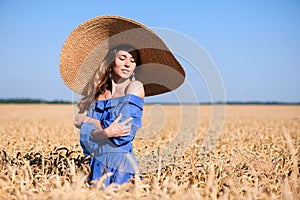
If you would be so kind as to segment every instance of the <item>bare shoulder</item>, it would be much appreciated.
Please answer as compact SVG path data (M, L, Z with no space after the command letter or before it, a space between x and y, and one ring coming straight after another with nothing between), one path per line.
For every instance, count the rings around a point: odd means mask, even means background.
M132 81L127 87L125 93L126 91L126 95L128 94L132 94L138 96L142 98L146 97L145 96L144 88L142 82L138 81Z

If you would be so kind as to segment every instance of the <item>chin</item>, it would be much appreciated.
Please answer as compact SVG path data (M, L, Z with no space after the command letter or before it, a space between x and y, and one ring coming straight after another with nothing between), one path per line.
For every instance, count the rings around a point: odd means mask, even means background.
M123 79L128 79L132 76L130 75L124 75L120 77Z

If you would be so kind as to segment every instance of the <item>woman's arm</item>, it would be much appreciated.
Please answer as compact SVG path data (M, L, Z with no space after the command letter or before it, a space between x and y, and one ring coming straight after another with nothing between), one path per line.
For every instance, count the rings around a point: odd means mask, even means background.
M88 116L84 113L79 113L75 116L74 120L74 124L76 127L80 129L80 128L82 124L82 123L86 122L90 122L94 124L95 128L99 129L99 130L103 131L101 124L101 121L98 120L90 117Z
M130 134L131 123L132 119L131 117L128 118L122 122L119 122L122 117L122 114L119 115L108 128L104 129L103 129L101 125L101 121L98 120L87 116L84 114L77 114L75 117L74 123L76 127L80 128L83 122L84 123L93 123L96 129L91 131L91 136L96 140L100 140L106 138L117 137L126 136Z

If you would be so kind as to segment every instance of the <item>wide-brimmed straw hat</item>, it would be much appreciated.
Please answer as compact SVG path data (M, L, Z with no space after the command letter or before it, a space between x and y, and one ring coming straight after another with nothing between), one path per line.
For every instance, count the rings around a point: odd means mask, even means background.
M184 82L185 76L184 70L180 64L166 45L158 35L144 25L130 19L117 16L100 16L87 20L74 29L67 38L62 48L60 55L60 71L62 78L67 86L78 94L82 94L84 88L89 81L96 69L98 69L109 50L114 47L123 44L127 44L132 46L139 50L141 65L136 67L135 72L135 79L141 81L145 87L145 96L151 96L171 91L179 87Z

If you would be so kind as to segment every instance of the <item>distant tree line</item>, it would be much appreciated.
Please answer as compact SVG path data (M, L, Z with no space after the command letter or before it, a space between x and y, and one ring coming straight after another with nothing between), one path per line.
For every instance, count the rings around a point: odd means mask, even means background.
M25 98L9 98L7 99L0 99L0 104L72 104L72 102L63 100L50 100L52 101L39 99Z
M231 101L229 102L211 102L187 103L162 103L152 102L154 103L149 102L146 104L172 104L177 105L175 104L188 105L192 104L203 105L224 105L222 104L231 105L300 105L300 102L284 102L270 101L266 102L254 101L243 102L245 101ZM0 104L70 104L74 104L78 102L74 102L62 100L51 100L53 101L39 99L25 98L9 98L7 99L0 99Z
M271 101L262 102L260 101L251 101L243 102L237 101L233 101L231 102L226 102L227 105L244 105L242 104L249 105L300 105L300 102L287 102Z

